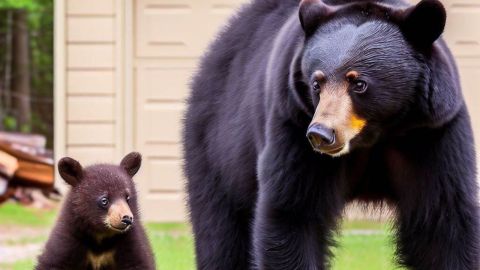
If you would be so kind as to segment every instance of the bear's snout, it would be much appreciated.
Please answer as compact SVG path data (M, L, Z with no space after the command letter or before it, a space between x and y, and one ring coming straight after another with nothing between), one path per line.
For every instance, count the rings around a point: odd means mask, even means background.
M130 208L127 202L123 200L118 200L111 204L106 219L106 225L110 228L117 231L126 231L133 223L134 218Z
M128 226L133 224L133 217L128 215L124 215L122 218L121 222L126 225Z
M334 144L335 142L335 130L331 128L326 127L325 125L319 124L312 124L308 129L307 134L307 138L308 138L310 143L314 149L319 149L325 146L329 146Z
M350 141L359 134L366 124L366 120L358 116L353 109L353 103L348 91L348 84L331 83L326 85L319 95L319 103L315 109L315 113L307 131L306 135L314 151L330 155L335 157L343 155L348 153L350 149Z

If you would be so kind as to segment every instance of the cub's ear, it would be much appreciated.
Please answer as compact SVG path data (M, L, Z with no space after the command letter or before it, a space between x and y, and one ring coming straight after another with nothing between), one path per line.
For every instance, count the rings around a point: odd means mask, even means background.
M80 163L77 161L69 157L63 157L58 163L58 167L59 173L61 176L65 181L67 183L73 187L79 184L81 181L83 177L83 169Z
M445 27L447 15L444 7L440 1L436 0L423 0L416 5L416 6L409 8L402 13L403 21L401 26L402 30L409 41L414 45L423 48L427 48L433 44L440 36L443 32Z
M326 4L321 0L302 0L299 7L299 16L301 25L303 29L307 36L313 34L317 28L319 24L334 13L334 9Z
M120 164L121 167L132 177L137 173L140 168L142 160L141 154L137 152L131 152L123 158Z

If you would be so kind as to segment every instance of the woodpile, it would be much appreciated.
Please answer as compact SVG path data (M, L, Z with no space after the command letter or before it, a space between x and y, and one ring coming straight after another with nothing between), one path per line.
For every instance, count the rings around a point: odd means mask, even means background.
M4 132L0 131L0 202L13 198L25 203L33 202L35 197L31 194L38 194L39 190L42 193L47 194L53 191L54 183L54 164L52 151L45 149L46 141L45 137L38 135Z

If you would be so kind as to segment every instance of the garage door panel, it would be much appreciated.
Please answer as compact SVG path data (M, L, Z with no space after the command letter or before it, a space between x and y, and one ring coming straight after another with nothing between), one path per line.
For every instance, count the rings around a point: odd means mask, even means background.
M141 123L141 132L143 132L144 143L180 143L181 121L183 116L184 106L183 104L149 104L144 106L143 115Z
M113 42L115 33L114 24L115 26L114 18L110 17L101 17L97 18L93 17L70 17L67 21L68 25L67 26L69 30L67 33L67 42L82 42L89 43L96 42L100 43L104 42L109 43ZM93 32L92 29L97 29Z
M137 49L136 54L140 57L196 57L200 56L208 44L214 33L218 31L218 27L233 11L240 1L192 1L142 0L137 2L136 9Z
M150 0L137 2L137 18L136 22L138 31L137 44L137 56L181 56L194 55L195 40L185 34L190 32L190 28L196 20L195 16L194 7L190 1L170 1L160 0L156 1Z
M454 8L462 7L465 8L476 8L480 7L478 0L449 0L441 2L447 7L448 11L450 11Z
M67 144L70 146L110 146L114 145L114 141L115 131L114 124L92 123L80 123L82 124L74 123L68 123L67 128Z
M114 15L115 5L113 0L66 0L67 14L70 15L81 15L85 16L100 15Z
M206 3L208 3L213 6L223 6L231 8L229 9L234 9L241 5L242 4L248 2L244 0L207 0Z
M146 220L158 222L184 222L187 218L187 214L185 202L185 194L181 193L167 193L145 194L140 191L139 196L149 202L148 204L144 203L142 205L142 217Z
M67 156L75 157L75 159L79 161L82 165L89 165L99 163L106 163L104 162L112 163L116 163L120 162L116 158L116 151L115 147L111 146L91 146L87 147L83 146L68 146L66 153Z
M182 182L178 180L182 178L182 169L181 160L157 159L149 158L147 165L147 172L149 176L149 188L150 192L177 192L181 191L183 187Z
M67 90L69 95L113 95L115 86L114 79L114 70L96 70L92 71L84 70L72 70L67 73Z
M68 97L67 116L67 121L72 122L114 122L114 97L94 97L74 96L72 97Z
M101 69L114 68L115 66L114 48L115 48L113 44L71 44L67 46L67 67L71 69Z
M162 159L160 158L169 159L178 159L182 157L182 147L181 143L150 143L146 142L141 146L144 150L142 152L150 157L155 158Z
M473 12L469 9L452 9L449 14L444 36L448 43L454 55L460 57L480 56L480 31L472 31L472 25L480 26L480 12ZM479 8L480 4L478 4Z
M193 68L174 68L152 67L147 67L143 66L138 69L137 85L138 89L143 89L144 92L143 97L145 102L176 101L182 101L186 99L188 95L188 86Z

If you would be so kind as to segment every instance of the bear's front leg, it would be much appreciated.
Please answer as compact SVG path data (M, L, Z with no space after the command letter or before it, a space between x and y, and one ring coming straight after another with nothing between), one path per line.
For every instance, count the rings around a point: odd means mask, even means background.
M304 270L317 269L325 269L328 261L329 247L332 243L332 233L336 226L336 218L340 215L344 205L344 200L341 196L342 181L336 175L340 161L313 153L301 131L296 136L287 129L274 134L282 134L275 138L271 138L266 147L259 158L258 169L259 185L259 194L255 216L253 241L254 245L254 268L263 270L300 269Z
M398 200L397 232L398 248L400 263L412 270L480 270L480 248L478 191L475 174L475 154L473 148L473 140L470 130L467 117L461 113L457 119L438 130L419 135L414 135L394 152L390 156L392 167L392 172Z

